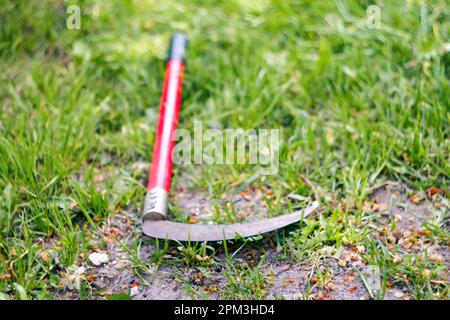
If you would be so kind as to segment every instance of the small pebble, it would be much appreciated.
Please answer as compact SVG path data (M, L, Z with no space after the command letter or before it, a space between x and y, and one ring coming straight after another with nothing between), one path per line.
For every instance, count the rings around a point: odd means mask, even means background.
M109 259L107 254L103 253L100 253L94 252L89 255L89 261L95 266L100 266L103 264L108 263Z
M139 292L139 287L137 286L135 286L131 288L130 292L130 296L132 296L132 297L137 295Z

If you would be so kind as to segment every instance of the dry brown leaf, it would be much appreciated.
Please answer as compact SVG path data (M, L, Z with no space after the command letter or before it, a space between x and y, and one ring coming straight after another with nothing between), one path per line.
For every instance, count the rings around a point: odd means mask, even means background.
M334 287L333 283L329 282L330 283L327 283L325 287L328 288L326 289L330 291L334 290L335 287Z
M45 262L49 262L51 260L52 256L50 253L51 252L45 251L40 254L40 258Z
M442 189L435 187L431 187L427 189L426 188L426 193L428 197L432 197L434 195L438 193L440 194L444 194L444 191Z
M363 245L357 245L356 248L358 253L364 254L365 252L365 246Z
M11 275L9 274L0 274L0 280L7 282L9 282L11 279Z
M395 236L391 234L389 234L388 237L387 236L389 242L392 243L396 243L397 240Z
M347 264L348 263L344 260L340 259L338 261L338 265L342 267L345 267Z
M353 293L357 291L357 286L353 286L351 287L347 290L351 293Z
M250 199L249 192L247 191L243 191L240 193L241 195L245 200L250 201Z
M402 233L402 237L407 238L411 236L413 234L408 230L407 230Z
M110 230L110 235L115 238L119 237L121 235L121 231L117 228L116 227L112 227Z
M189 223L192 224L196 223L198 220L198 218L194 216L189 216Z
M381 205L378 203L374 203L372 206L372 212L376 212L380 211Z
M410 196L409 199L412 203L417 204L424 200L424 197L422 195L418 194L414 194Z
M425 236L426 234L427 233L423 230L419 228L415 228L414 232L420 236Z
M412 247L413 243L408 239L401 239L399 242L400 245L405 249L410 249Z

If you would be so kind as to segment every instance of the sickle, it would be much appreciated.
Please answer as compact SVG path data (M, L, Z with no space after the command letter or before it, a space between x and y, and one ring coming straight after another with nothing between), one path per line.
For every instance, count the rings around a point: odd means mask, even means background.
M178 118L181 101L182 78L184 67L184 55L187 44L187 38L181 34L176 34L172 37L166 69L158 122L153 152L153 156L144 205L143 216L143 234L156 238L183 241L217 241L233 239L237 236L248 237L272 231L294 223L307 216L318 208L318 202L314 203L303 211L299 211L289 214L247 223L225 224L194 224L178 223L165 220L168 209L168 194L170 189L172 170L172 151L174 147L174 137L178 122Z

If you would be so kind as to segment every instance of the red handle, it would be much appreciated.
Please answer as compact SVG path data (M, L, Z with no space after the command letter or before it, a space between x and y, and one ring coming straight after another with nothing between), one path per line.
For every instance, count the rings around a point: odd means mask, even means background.
M153 152L153 157L147 190L157 187L162 188L168 193L170 189L172 169L172 152L174 145L174 135L177 127L179 111L181 103L182 78L184 67L184 62L180 59L175 58L168 61L167 63L163 90L160 107L160 111L155 140Z
M167 214L168 196L170 189L173 161L172 163L172 152L175 141L175 134L178 122L178 118L181 101L182 79L184 68L184 53L187 43L187 38L181 34L177 34L172 39L169 51L169 58L166 67L163 90L160 105L160 110L155 139L153 152L153 156L147 189L148 189L144 206L143 218L148 219L155 220L164 218Z

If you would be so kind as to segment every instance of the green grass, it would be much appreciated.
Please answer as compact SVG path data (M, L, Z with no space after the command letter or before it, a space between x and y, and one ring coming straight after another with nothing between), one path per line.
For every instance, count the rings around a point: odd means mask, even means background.
M16 298L50 298L52 289L58 286L57 262L51 260L44 263L40 257L45 241L55 241L59 263L64 269L76 265L90 244L84 230L95 233L100 223L121 208L141 208L147 171L135 169L135 163L150 160L164 70L164 58L170 34L175 31L187 32L190 42L186 71L180 127L192 129L194 119L203 121L204 125L238 128L281 128L283 138L278 175L253 179L254 166L202 166L200 172L190 167L182 169L195 188L206 191L216 200L229 195L250 180L252 188L269 187L275 196L270 202L270 214L281 214L287 210L286 195L292 192L320 200L323 213L320 223L312 222L289 237L287 251L300 260L325 244L337 246L364 241L365 233L356 227L364 221L361 208L369 193L369 188L385 180L402 181L418 191L435 185L449 194L450 76L450 8L447 1L383 1L381 7L381 30L366 28L366 9L373 1L263 1L252 4L247 1L225 1L212 4L199 1L3 1L0 8L0 214L0 291ZM437 297L449 294L421 279L406 261L403 272L417 284L412 290L415 298L433 297L428 292L438 290ZM72 3L82 6L81 30L66 29L66 7ZM392 267L381 249L372 244L387 273ZM440 240L448 242L448 232L442 227L430 227ZM332 201L346 198L347 210L333 210ZM194 251L185 251L185 259L195 259ZM258 284L260 279L248 273L248 281ZM300 176L306 177L317 186L312 189ZM230 293L242 284L230 283ZM341 225L336 222L339 217L350 223ZM240 297L262 297L254 292ZM177 167L175 183L182 173Z

